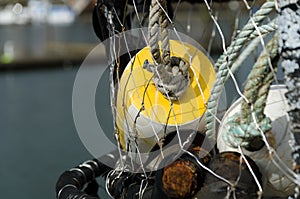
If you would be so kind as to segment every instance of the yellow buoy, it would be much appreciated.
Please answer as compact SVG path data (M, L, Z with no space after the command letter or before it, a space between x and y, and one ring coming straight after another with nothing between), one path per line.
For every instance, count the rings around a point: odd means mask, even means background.
M215 72L212 64L207 56L197 48L189 44L174 40L170 40L170 55L181 58L190 64L189 72L190 76L190 85L180 99L172 103L158 91L152 81L153 73L149 72L143 68L144 61L147 60L151 63L153 62L149 47L145 47L136 54L128 64L121 77L119 84L117 96L117 108L116 119L120 142L123 149L127 147L129 140L134 140L141 152L148 152L158 141L166 132L166 134L177 129L200 129L199 124L202 116L206 109L205 104L209 98L211 89L215 78Z

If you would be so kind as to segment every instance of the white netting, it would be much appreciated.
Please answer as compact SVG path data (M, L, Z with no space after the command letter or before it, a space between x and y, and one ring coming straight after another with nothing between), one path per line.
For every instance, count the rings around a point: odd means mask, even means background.
M111 36L108 53L112 61L111 68L111 103L115 127L115 134L120 152L123 150L129 152L130 166L120 160L118 171L127 169L133 172L141 172L144 176L137 195L141 198L148 185L148 178L166 156L176 153L185 153L193 157L196 164L225 184L225 198L243 198L236 193L238 184L241 180L241 171L248 168L256 184L257 192L249 198L287 197L294 193L294 186L299 183L298 175L292 170L289 122L286 112L289 109L284 96L285 88L280 86L281 78L277 73L277 37L274 33L277 29L276 3L272 1L241 1L219 2L209 1L188 3L179 1L172 3L160 0L146 1L133 0L131 4L126 4L123 15L118 15L116 9L107 11L108 27ZM230 180L201 162L197 156L189 150L192 138L188 137L182 138L181 131L189 129L193 133L200 131L205 133L212 145L216 142L219 152L234 151L240 153L240 173L235 180ZM258 59L257 67L262 68L256 78L252 78L253 84L247 82L247 76ZM253 151L247 149L253 137L259 138L265 145ZM177 146L164 148L166 139L171 132L175 132ZM181 95L174 94L185 81L187 77L192 88ZM263 177L259 179L245 155L249 156L257 165ZM242 111L247 111L244 117L235 119L241 123L231 120L235 113L243 115ZM245 83L250 88L256 86L250 95L244 93ZM216 65L202 66L202 62L208 62L215 58ZM151 149L157 146L160 151L153 156ZM241 110L242 99L248 106L247 110ZM241 130L227 135L232 128ZM226 106L227 112L223 107L218 109L220 103ZM273 86L269 92L270 86L265 86L273 82ZM127 35L128 28L134 29ZM201 190L195 195L201 197ZM223 90L228 98L221 95ZM120 58L124 53L127 59ZM208 192L213 190L204 186ZM188 109L195 104L194 110ZM150 13L155 9L157 14ZM212 57L206 59L204 55ZM189 75L184 75L187 70Z

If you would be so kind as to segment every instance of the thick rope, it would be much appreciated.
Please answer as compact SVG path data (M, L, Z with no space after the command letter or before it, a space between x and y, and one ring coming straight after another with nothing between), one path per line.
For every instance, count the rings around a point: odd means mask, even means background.
M259 31L255 31L249 36L248 41L252 40L260 36L261 35L263 36L272 32L273 32L278 29L277 21L278 20L274 19L267 24L263 25L259 27L258 28Z
M261 7L246 24L241 31L227 49L227 54L224 54L220 56L220 57L215 65L216 69L220 71L221 64L222 66L227 59L229 62L235 59L238 55L238 53L245 44L249 39L249 35L250 37L252 33L256 31L257 32L253 23L258 24L262 22L274 9L275 5L274 1L266 1Z
M248 123L252 122L251 105L253 105L256 116L259 122L265 117L264 112L267 97L271 84L274 79L274 75L269 65L269 58L274 61L278 60L274 58L278 55L277 51L278 49L277 34L275 34L271 41L267 45L265 50L260 56L253 68L248 77L247 83L244 90L244 95L248 101L243 100L241 106L242 113L241 114L241 123ZM277 68L277 64L275 62L274 66L274 70L278 69Z
M150 8L148 34L151 53L156 63L155 64L149 63L149 61L145 59L144 68L153 73L154 73L153 81L157 89L167 98L171 100L178 100L179 97L184 94L186 89L190 85L189 71L188 73L189 64L185 61L180 58L174 57L170 58L170 51L168 31L168 27L167 8L166 0L152 0ZM159 41L161 41L161 49L159 46ZM162 52L160 55L160 48Z
M232 74L236 74L235 73L246 59L250 56L257 47L260 43L261 45L261 39L258 34L258 31L254 31L249 38L249 41L252 40L250 44L246 47L233 64L231 68L231 70ZM278 27L275 19L269 23L265 25L263 25L259 27L259 31L263 37L267 36L269 33L273 32L278 29ZM227 81L230 76L227 76L226 80L224 81Z
M240 146L254 149L250 146L255 139L256 143L261 137L261 132L256 128L256 124L253 120L252 109L251 107L253 104L256 121L259 125L264 134L270 131L272 126L271 121L264 113L267 97L272 83L274 79L274 74L271 70L269 63L269 59L271 59L273 68L276 72L277 67L278 55L278 43L277 34L275 34L266 47L266 50L262 52L248 77L247 83L244 91L244 95L248 101L243 100L241 106L241 112L236 114L229 118L227 124L228 128L225 134L223 134L223 137L226 142L233 147L237 147Z
M161 36L162 46L162 63L166 66L168 71L170 71L170 66L171 62L170 57L170 48L169 43L168 28L169 22L168 24L168 19L165 12L167 12L167 5L165 0L162 0L160 3L162 8L160 9L160 13L159 20Z
M282 66L284 70L285 76L285 84L287 88L287 93L285 93L285 96L289 105L288 115L289 115L290 128L292 133L291 137L291 141L292 153L294 161L294 169L298 177L298 182L300 179L300 6L299 8L300 0L281 0L278 1L279 7L278 23L279 33L279 49L282 59ZM300 186L296 186L295 191L293 198L300 198Z
M152 0L151 2L149 18L149 24L148 29L149 35L148 35L151 52L155 60L158 64L162 63L168 67L170 64L170 49L169 45L168 26L168 19L166 15L167 11L167 7L166 0ZM160 55L160 51L159 42L161 39L162 45L161 43L162 56Z
M210 139L215 140L215 117L217 112L218 102L220 96L224 87L225 80L227 79L228 74L232 64L239 54L239 51L243 48L249 37L253 32L257 31L252 23L258 24L262 22L273 10L276 4L272 1L266 1L261 7L253 16L247 23L231 44L227 49L227 54L221 55L217 62L215 66L218 71L214 85L207 105L206 118L206 134Z
M149 44L151 51L151 53L153 57L157 63L161 63L161 59L159 47L159 35L160 31L159 26L159 18L161 11L161 9L158 3L158 1L154 0L152 0L151 3L150 8L149 19L148 34Z

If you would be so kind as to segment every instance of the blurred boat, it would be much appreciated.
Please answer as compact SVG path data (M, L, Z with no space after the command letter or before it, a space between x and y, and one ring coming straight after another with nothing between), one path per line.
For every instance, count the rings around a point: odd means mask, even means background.
M52 4L48 1L44 1L30 0L28 2L28 6L24 6L19 3L13 4L9 4L2 8L0 8L0 25L14 25L12 24L22 25L31 23L34 24L43 24L62 25L66 25L71 24L75 21L76 17L76 13L70 6L63 4Z

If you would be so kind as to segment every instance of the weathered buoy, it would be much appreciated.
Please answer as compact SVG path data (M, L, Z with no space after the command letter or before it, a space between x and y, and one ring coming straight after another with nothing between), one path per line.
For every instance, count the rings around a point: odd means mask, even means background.
M277 154L281 162L279 165L285 164L290 169L292 169L292 152L290 146L289 147L290 131L286 113L288 109L287 103L284 97L286 90L284 85L271 86L267 100L264 112L266 116L270 118L272 122L271 136L268 136L268 142ZM293 194L295 185L271 160L276 156L270 152L266 146L261 149L253 152L243 149L244 153L250 157L255 161L263 175L263 196L270 197L286 197ZM229 117L240 111L241 99L238 99L229 109L224 116L218 132L217 146L220 152L227 151L239 151L238 149L230 146L224 139L224 135L227 130L226 124ZM278 158L273 159L278 163ZM286 171L286 168L282 169Z
M222 153L215 155L212 159L209 164L209 169L216 174L229 181L233 185L230 185L221 179L212 174L207 172L205 180L204 185L199 192L195 195L194 199L208 198L211 199L221 199L226 198L231 199L235 198L242 199L257 199L259 189L257 185L254 177L251 173L245 161L238 152L223 152ZM259 182L261 179L261 174L257 166L253 160L245 155L245 157Z
M153 60L148 46L144 48L136 54L128 64L121 77L118 89L117 100L116 121L120 143L123 149L133 151L138 147L139 152L148 153L157 142L167 134L177 129L193 129L197 130L203 128L199 123L205 110L205 103L208 99L215 79L215 72L212 64L207 56L197 48L189 44L178 41L170 40L170 55L181 58L190 65L189 69L190 83L185 92L178 100L171 102L157 90L152 81L153 74L144 69L143 65L146 59L153 64Z
M162 169L158 170L156 175L155 182L155 189L154 194L160 194L160 196L165 196L165 198L189 198L196 194L203 185L205 178L205 171L198 162L201 162L201 164L207 166L213 154L212 148L214 148L206 142L204 134L200 132L196 132L193 137L190 145L187 150L191 154L183 152L177 159L179 150L173 150L173 153L168 154L160 163L160 167L159 168L163 167ZM180 132L183 134L188 135L193 132L192 130Z

